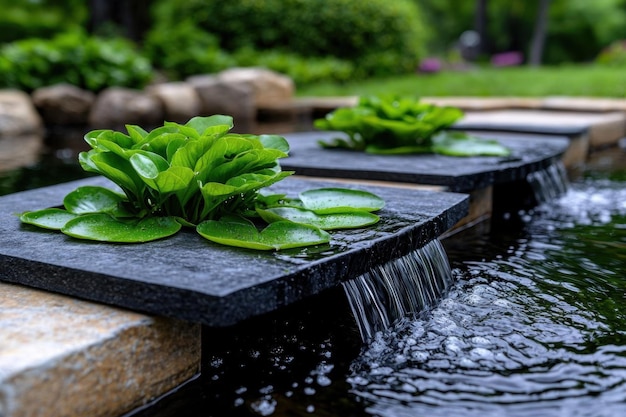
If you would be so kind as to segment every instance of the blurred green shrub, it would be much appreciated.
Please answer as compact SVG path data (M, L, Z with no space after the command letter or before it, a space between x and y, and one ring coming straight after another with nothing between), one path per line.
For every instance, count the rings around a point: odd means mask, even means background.
M139 54L132 43L122 38L106 39L91 37L81 31L73 31L47 39L26 39L7 44L0 48L0 87L16 88L26 91L31 91L40 87L61 83L69 83L88 90L97 92L108 86L122 86L142 89L151 79L153 71L150 62Z
M203 30L216 36L221 47L230 52L253 49L258 51L279 50L289 53L288 57L299 56L305 58L334 58L354 64L352 77L362 77L374 74L396 74L414 71L422 57L427 33L418 9L411 0L331 0L241 0L230 2L214 0L189 0L182 2L171 0L159 0L153 10L154 30L161 30L168 26L173 27L184 21L190 21Z
M86 21L88 13L87 4L84 0L0 0L0 44L11 42L22 39L38 37L49 38L59 33L81 27Z
M158 22L148 34L145 40L143 48L145 54L156 68L164 71L169 78L176 79L183 79L191 75L217 72L236 65L235 59L220 48L218 39L214 36L199 28L190 21L186 20L173 25L165 24Z
M330 57L303 57L297 54L276 49L262 51L247 46L230 53L220 48L218 38L187 20L174 25L160 24L148 33L144 45L144 53L158 69L163 71L170 79L183 79L191 75L213 73L235 66L261 66L288 75L298 84L302 85L322 81L346 81L352 76L354 66L348 61Z
M597 57L595 61L598 64L607 66L618 67L626 67L626 40L620 40L612 43L601 51Z
M233 54L238 66L258 66L267 68L280 73L285 74L292 78L297 85L304 85L324 81L332 81L341 82L348 81L351 77L354 71L354 67L350 62L336 58L330 57L303 57L297 54L277 50L259 51L249 47L240 49Z

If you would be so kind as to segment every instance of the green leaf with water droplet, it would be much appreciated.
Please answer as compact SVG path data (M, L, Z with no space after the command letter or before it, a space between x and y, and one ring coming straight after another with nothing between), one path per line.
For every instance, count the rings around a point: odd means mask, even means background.
M496 140L477 137L463 132L446 131L438 134L433 138L433 151L439 154L451 156L509 156L512 152Z
M194 173L190 168L179 166L170 166L168 162L164 158L157 154L150 152L141 151L136 153L129 159L132 166L137 173L148 186L162 194L165 194L187 188L194 178Z
M99 213L113 213L117 211L120 203L125 200L124 196L104 187L92 186L82 186L67 194L63 201L64 206L68 212L76 214Z
M26 212L20 215L20 221L24 223L47 229L56 230L60 230L69 221L77 217L77 215L62 209L56 208L45 209L36 211Z
M313 211L294 207L275 207L264 210L257 209L257 211L262 218L269 223L286 220L299 223L312 225L324 230L346 229L363 227L377 223L380 220L378 216L369 212L361 210L353 210L349 212L322 214L317 214Z
M138 220L127 220L117 219L107 214L100 213L79 216L65 224L61 231L70 236L83 239L119 243L138 243L156 240L170 236L176 233L180 230L181 226L174 217L149 217Z
M350 212L353 210L376 211L382 209L385 204L384 200L376 195L367 191L339 188L320 188L318 189L308 190L300 193L299 197L303 204L304 208L311 210L319 214Z
M330 242L330 235L317 227L285 221L280 221L272 223L260 231L250 221L232 220L226 219L217 221L211 220L200 223L197 227L198 233L210 241L230 246L261 250L277 250L309 246Z

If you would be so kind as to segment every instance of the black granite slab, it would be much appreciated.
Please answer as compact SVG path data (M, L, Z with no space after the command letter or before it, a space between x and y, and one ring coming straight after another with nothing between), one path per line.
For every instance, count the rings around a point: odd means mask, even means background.
M500 133L484 133L481 137L495 138L513 151L510 157L455 157L429 154L409 155L375 155L348 150L322 148L318 144L319 139L327 141L342 134L338 132L313 132L292 133L284 135L290 143L290 156L281 162L282 169L295 171L298 175L400 182L419 184L445 186L449 190L455 192L469 192L492 185L511 182L523 179L530 173L538 171L551 165L562 156L569 146L569 139L565 137L549 137L530 135L519 135Z
M275 252L266 252L227 247L209 242L193 231L185 231L163 240L140 244L109 244L74 239L59 233L21 224L15 213L61 205L63 197L79 185L94 184L109 186L109 181L99 176L89 179L8 195L0 198L0 280L30 286L139 311L199 322L209 326L227 326L250 317L274 310L359 276L374 266L404 255L438 237L466 215L468 208L467 195L407 190L385 187L356 187L347 183L340 186L370 190L385 199L386 207L380 211L381 222L369 228L334 233L331 244L321 248ZM289 178L273 186L273 190L294 196L300 191L325 186L338 186L333 182L319 182Z
M451 127L452 130L457 130L475 132L499 132L516 133L531 134L551 136L564 136L570 138L576 138L587 134L590 128L590 125L582 125L564 124L560 125L550 124L526 124L513 121L509 122L465 121L461 120Z

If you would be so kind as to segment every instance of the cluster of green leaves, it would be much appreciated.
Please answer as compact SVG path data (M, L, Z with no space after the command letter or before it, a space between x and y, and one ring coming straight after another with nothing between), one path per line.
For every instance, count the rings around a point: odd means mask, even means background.
M462 110L454 107L439 106L407 97L385 96L360 97L356 106L340 108L328 114L323 118L315 120L314 125L320 130L344 132L348 138L339 137L330 142L320 142L321 146L329 148L342 148L381 154L435 153L458 156L468 156L485 155L506 156L511 152L496 141L478 138L462 132L450 132L446 130L463 116Z
M111 86L123 86L137 88L142 88L151 80L153 73L152 66L148 60L140 55L132 43L122 38L104 39L90 36L79 30L61 34L49 39L26 39L4 45L0 50L0 86L30 91L40 87L61 83L68 83L95 92Z
M183 21L191 21L201 30L217 36L221 47L228 51L237 51L243 48L252 48L260 51L279 50L306 58L316 57L321 58L331 57L351 62L355 70L352 76L364 77L376 73L394 74L414 71L423 55L423 47L426 36L425 25L417 8L411 0L371 0L367 1L353 0L314 1L304 0L243 0L235 2L192 0L181 2L169 0L158 0L153 8L154 30L165 30ZM380 61L379 56L389 57Z
M143 217L148 214L179 217L194 224L206 219L216 218L225 213L252 209L257 190L270 185L288 176L291 172L282 172L276 160L287 156L288 145L283 137L272 135L245 135L229 133L233 126L232 117L217 115L209 117L195 117L185 125L169 122L160 127L148 132L137 126L127 126L128 134L110 130L94 130L85 135L85 140L93 149L79 154L79 160L84 170L105 176L120 186L128 200L127 209L135 216Z
M121 189L122 193L102 187L92 186L79 187L64 198L64 208L51 208L23 213L20 217L22 222L62 232L73 237L110 242L143 242L163 238L178 232L182 226L195 227L199 234L214 242L257 249L279 249L327 243L331 236L324 230L365 226L377 222L379 217L369 212L381 209L384 203L379 197L363 191L332 189L313 190L301 194L299 199L289 199L282 195L262 195L259 191L293 174L281 170L278 160L287 156L289 145L283 137L274 135L252 135L231 133L233 121L231 116L215 115L208 117L195 117L183 125L169 122L149 132L138 126L127 125L127 134L110 130L95 130L85 134L85 139L92 149L79 155L79 161L84 170L101 175L111 180ZM255 225L262 219L270 224L260 232Z

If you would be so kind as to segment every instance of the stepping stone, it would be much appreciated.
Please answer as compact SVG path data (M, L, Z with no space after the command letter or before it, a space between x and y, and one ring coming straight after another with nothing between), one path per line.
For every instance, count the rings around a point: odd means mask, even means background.
M582 97L556 97L546 97L542 102L542 108L547 110L566 111L589 112L613 112L617 111L626 112L626 99L612 98Z
M275 252L257 251L218 245L208 241L192 230L185 230L170 238L141 244L125 245L80 241L59 233L22 225L13 213L60 205L64 196L80 185L110 185L107 179L96 177L88 179L0 197L0 227L3 238L0 244L0 280L26 285L142 312L200 323L207 326L228 326L253 316L275 310L359 276L373 267L406 254L438 237L448 230L468 213L468 196L454 193L436 193L420 190L405 190L400 193L392 187L358 187L378 194L386 201L386 207L379 212L382 221L368 228L334 232L331 245L327 247ZM293 196L307 189L339 185L335 182L304 181L290 178L272 186L272 191Z
M337 132L299 132L284 135L290 143L290 156L281 162L282 169L295 171L297 175L328 178L338 178L371 182L376 181L397 185L434 186L446 191L470 193L469 215L457 226L478 221L491 215L493 195L493 187L524 180L529 173L545 169L557 162L568 148L569 140L564 137L547 138L535 135L503 134L486 133L480 136L495 138L513 150L512 157L475 157L463 158L429 154L407 155L377 155L346 150L326 149L318 145L319 140L327 141L341 134Z
M429 154L405 155L379 155L335 149L326 149L319 146L318 141L327 141L342 134L335 132L299 132L283 135L290 143L290 156L280 163L284 170L294 170L299 175L336 178L341 178L442 186L453 192L468 192L496 184L505 183L526 178L527 174L548 167L557 161L570 144L565 137L550 139L529 135L497 134L490 133L484 137L496 138L513 151L511 157L457 157Z
M465 111L480 111L512 109L536 109L541 107L543 103L542 99L517 97L423 97L422 101L442 106L450 106L457 107Z
M0 417L35 416L114 416L130 411L169 391L198 373L200 361L200 326L172 319L158 318L7 283L0 283ZM14 272L26 276L29 269ZM4 271L6 258L2 262Z
M590 149L615 144L626 135L626 114L622 112L611 112L607 113L587 112L533 110L497 110L499 111L466 112L464 118L455 125L456 129L478 131L496 131L530 133L549 135L567 136L573 138L587 135Z

